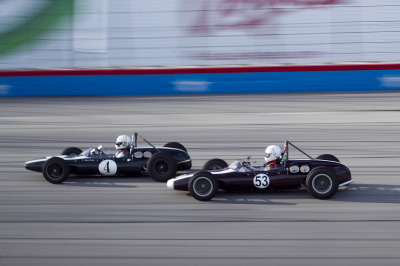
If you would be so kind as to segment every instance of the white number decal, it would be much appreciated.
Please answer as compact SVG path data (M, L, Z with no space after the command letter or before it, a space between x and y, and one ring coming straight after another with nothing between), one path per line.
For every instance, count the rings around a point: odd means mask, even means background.
M98 168L101 174L106 175L115 175L117 171L117 167L116 163L112 160L105 160L100 163Z
M255 176L253 180L254 186L258 188L263 189L268 187L270 182L269 177L265 174L259 174Z

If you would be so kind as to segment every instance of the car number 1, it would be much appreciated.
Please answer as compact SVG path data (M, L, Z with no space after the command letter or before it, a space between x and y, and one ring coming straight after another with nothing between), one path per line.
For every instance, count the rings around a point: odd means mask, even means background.
M264 174L257 174L254 178L253 180L254 186L260 189L263 189L268 187L270 182L268 175Z

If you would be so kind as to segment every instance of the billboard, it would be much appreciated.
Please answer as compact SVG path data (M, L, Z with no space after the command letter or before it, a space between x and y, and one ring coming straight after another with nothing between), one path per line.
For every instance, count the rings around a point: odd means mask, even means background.
M83 1L69 0L0 0L0 70L56 68L122 68L158 66L205 66L238 65L325 64L349 62L378 62L399 61L400 34L396 30L399 25L400 2L393 0L380 1L364 0L157 0L87 0Z

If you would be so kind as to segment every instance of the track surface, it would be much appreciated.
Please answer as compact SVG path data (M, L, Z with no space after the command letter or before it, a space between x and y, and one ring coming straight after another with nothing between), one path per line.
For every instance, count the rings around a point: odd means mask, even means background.
M399 166L400 136L400 93L332 94L284 94L154 97L7 98L0 99L0 265L263 265L400 265L400 185ZM121 134L131 134L135 130L159 147L170 141L179 141L185 145L193 160L194 168L200 168L206 160L217 157L230 161L251 155L258 164L263 164L264 148L270 144L282 145L287 138L313 156L325 153L334 154L351 169L355 183L338 193L330 200L316 200L305 191L289 191L266 193L219 193L215 199L209 202L196 201L186 193L169 190L163 183L157 183L148 178L70 177L65 184L55 185L46 182L41 174L28 171L23 168L24 161L47 155L56 155L68 146L94 147L102 143L105 148L112 148L116 137Z

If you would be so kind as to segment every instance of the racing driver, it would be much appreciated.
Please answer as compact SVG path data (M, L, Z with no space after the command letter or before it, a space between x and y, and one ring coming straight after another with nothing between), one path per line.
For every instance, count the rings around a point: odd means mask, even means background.
M117 151L115 156L118 158L121 158L128 157L130 152L130 148L132 147L132 141L130 137L126 135L120 135L116 140L116 142L115 147Z
M265 158L266 164L264 164L264 170L266 171L270 170L277 169L280 165L281 150L279 146L275 145L271 145L267 147L265 151Z

